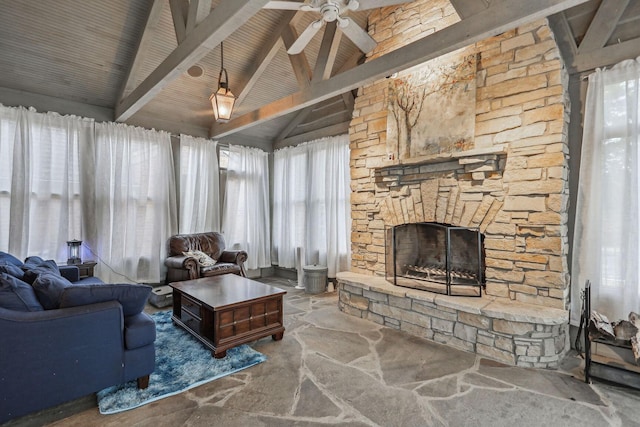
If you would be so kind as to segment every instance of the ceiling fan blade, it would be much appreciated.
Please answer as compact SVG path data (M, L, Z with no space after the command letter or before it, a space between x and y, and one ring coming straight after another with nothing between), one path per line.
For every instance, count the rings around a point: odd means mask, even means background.
M291 45L287 51L288 55L293 55L301 53L306 46L312 39L322 26L324 21L321 19L311 23L300 35L295 42Z
M338 26L345 35L364 53L368 53L374 49L377 45L377 43L372 37L350 18L346 17L347 18L339 18L338 22Z
M354 10L365 10L383 7L412 2L412 0L357 0L358 6Z
M269 1L262 9L269 9L290 10L299 10L305 3L301 2L291 1Z

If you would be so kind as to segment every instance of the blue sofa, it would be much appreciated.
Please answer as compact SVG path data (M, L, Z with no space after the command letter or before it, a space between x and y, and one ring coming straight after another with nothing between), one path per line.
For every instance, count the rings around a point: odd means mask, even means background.
M155 325L151 317L142 311L151 290L151 286L124 284L105 284L96 278L78 280L78 267L57 267L53 261L45 261L37 257L27 258L24 263L9 254L0 252L0 423L96 392L107 387L137 379L139 388L145 388L155 367Z

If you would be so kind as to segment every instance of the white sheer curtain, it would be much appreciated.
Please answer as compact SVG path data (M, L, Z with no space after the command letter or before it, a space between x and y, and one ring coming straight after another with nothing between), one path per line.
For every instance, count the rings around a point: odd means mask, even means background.
M350 202L349 135L342 135L309 142L295 147L279 150L274 153L274 205L273 246L279 266L291 268L295 266L295 247L305 248L305 263L317 263L327 266L329 277L335 277L337 272L349 270L351 261L350 238L351 227Z
M95 143L92 148L95 170L87 172L94 189L93 200L87 199L88 209L87 221L94 225L88 234L87 243L102 262L98 264L98 275L107 282L129 281L155 283L164 278L164 263L167 238L177 230L175 184L170 135L166 133L113 123L97 123L95 127Z
M608 70L598 70L589 77L585 116L573 252L572 276L572 323L577 324L580 316L580 292L586 280L592 281L592 308L607 315L611 321L626 319L630 311L640 312L640 216L638 200L640 191L639 139L640 81L640 58L623 62Z
M217 142L202 138L197 138L186 135L180 135L180 218L179 233L193 233L220 230L220 206L219 167L217 153Z
M258 149L239 146L230 145L222 229L225 236L226 244L230 248L247 250L248 256L246 264L247 269L267 268L271 266L270 249L269 179L268 160L268 153Z
M82 237L82 229L80 197L79 146L90 143L93 137L93 120L70 116L61 116L55 113L38 113L33 110L0 106L0 249L23 259L29 254L66 262L67 257L66 240Z

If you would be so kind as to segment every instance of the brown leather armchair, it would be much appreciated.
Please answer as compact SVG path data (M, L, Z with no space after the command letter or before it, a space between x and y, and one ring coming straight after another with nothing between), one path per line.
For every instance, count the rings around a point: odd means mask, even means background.
M164 262L167 267L167 283L231 273L246 277L244 263L248 258L247 252L240 250L225 250L225 243L224 238L220 233L214 232L191 234L181 234L170 237L168 243L168 256ZM202 251L218 262L211 266L200 266L195 258L182 254L193 250Z

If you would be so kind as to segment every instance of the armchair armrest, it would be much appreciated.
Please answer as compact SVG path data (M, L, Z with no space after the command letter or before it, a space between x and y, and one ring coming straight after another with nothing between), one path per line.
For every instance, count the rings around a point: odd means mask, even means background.
M188 268L187 264L191 261L195 262L195 258L182 255L177 255L175 256L170 256L165 259L165 266L171 268L175 268L184 269Z
M240 264L244 263L247 260L248 256L247 252L242 250L224 250L221 255L218 261L222 262L226 262Z
M199 267L195 258L182 255L177 255L175 256L170 256L165 259L165 266L170 269L187 270L189 275L189 279L195 279L199 278Z
M248 259L248 255L246 251L242 250L225 250L220 254L219 262L234 263L240 266L242 276L246 278L246 271L244 266L244 262Z

